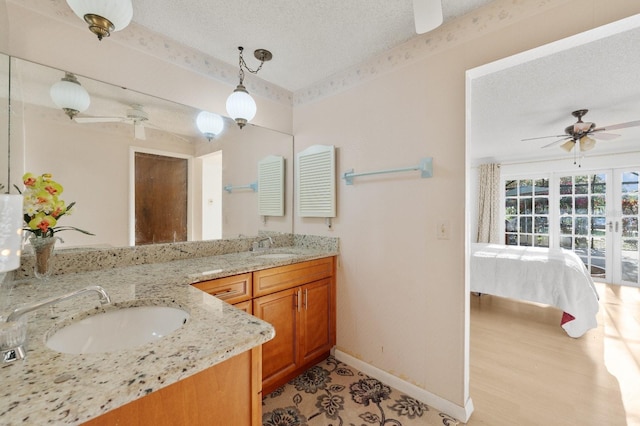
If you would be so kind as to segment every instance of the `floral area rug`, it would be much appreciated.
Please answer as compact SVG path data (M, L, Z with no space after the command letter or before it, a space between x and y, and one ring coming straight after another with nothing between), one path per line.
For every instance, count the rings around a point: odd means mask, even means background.
M382 426L391 425L395 426L436 425L454 426L459 424L457 420L428 406L341 362L330 356L325 360L263 398L263 426L366 426L375 425Z

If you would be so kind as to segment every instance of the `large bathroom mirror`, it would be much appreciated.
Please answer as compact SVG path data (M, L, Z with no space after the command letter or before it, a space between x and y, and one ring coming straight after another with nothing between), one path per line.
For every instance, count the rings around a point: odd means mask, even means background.
M8 191L9 179L9 166L8 162L9 158L9 97L9 56L0 53L0 174L0 193L4 193Z
M90 95L90 106L71 120L50 97L50 87L74 70L60 70L16 58L4 57L3 77L10 68L10 88L4 83L0 90L3 99L0 144L3 153L0 160L10 169L10 178L1 178L22 188L21 177L26 171L35 174L49 173L65 188L61 197L66 203L77 202L72 214L61 218L59 225L76 227L96 234L92 236L72 231L57 234L65 241L60 247L112 247L163 242L203 240L257 235L258 230L292 233L292 197L293 139L291 135L249 124L241 130L231 119L224 118L224 130L209 141L196 127L197 109L78 75L77 79ZM264 217L258 216L258 195L253 186L258 177L258 162L271 154L285 158L285 216ZM158 168L174 161L183 174L179 177ZM156 214L153 219L144 221L146 229L140 229L141 216L152 211ZM7 93L10 93L11 112L9 121L6 107ZM10 133L9 144L2 137ZM145 116L142 122L133 119ZM234 190L224 190L229 184Z

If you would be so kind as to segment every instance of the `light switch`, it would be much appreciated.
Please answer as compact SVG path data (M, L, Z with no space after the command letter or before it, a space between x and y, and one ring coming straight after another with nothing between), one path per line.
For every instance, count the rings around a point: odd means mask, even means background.
M438 221L437 226L436 234L438 239L448 240L450 237L450 222L447 220L440 220L442 221Z

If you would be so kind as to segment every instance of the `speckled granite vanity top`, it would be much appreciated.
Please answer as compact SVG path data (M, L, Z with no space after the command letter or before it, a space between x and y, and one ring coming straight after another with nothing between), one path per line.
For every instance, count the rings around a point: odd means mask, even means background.
M57 275L46 281L27 279L14 282L8 300L1 301L3 309L25 303L30 303L92 285L104 286L113 303L101 308L96 294L88 294L29 314L27 359L0 366L0 424L78 424L189 376L272 339L275 332L271 325L239 310L189 285L194 282L227 276L329 256L337 253L320 249L285 247L270 252L289 252L293 257L270 258L247 252L124 267L97 271ZM89 311L140 305L178 306L190 313L189 321L178 330L159 340L133 349L108 353L72 355L55 352L44 345L46 336L66 321Z

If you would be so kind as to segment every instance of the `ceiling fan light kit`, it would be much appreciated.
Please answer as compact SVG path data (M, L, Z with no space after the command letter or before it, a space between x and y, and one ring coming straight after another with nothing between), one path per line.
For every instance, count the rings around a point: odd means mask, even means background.
M236 88L227 99L226 104L227 112L231 118L235 120L238 125L241 129L250 121L254 118L257 111L257 107L255 101L248 92L243 84L244 80L244 71L245 69L251 73L256 74L260 71L265 62L270 61L273 57L272 53L265 49L258 49L254 51L254 56L260 61L260 65L254 70L248 67L243 57L243 53L244 47L238 47L239 53L239 83Z
M133 16L133 9L131 0L66 0L68 4L75 14L86 22L89 26L89 30L97 36L100 41L105 37L109 37L112 31L119 31L125 28L130 22Z
M66 72L64 77L59 81L52 85L50 89L50 95L54 103L60 108L72 119L79 113L84 111L90 106L90 97L87 91L81 85L74 74Z
M594 122L585 122L581 119L588 113L589 109L580 109L570 113L577 118L577 122L569 126L564 129L564 135L554 135L522 139L522 141L526 141L549 138L561 138L542 147L543 148L559 145L559 147L565 151L570 153L578 144L578 149L582 152L588 151L594 148L596 144L596 139L605 140L610 140L618 137L621 135L609 133L605 133L605 131L640 126L640 120L622 123L598 128Z

